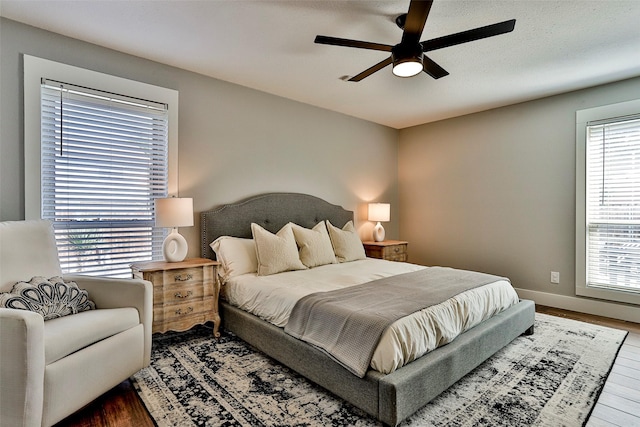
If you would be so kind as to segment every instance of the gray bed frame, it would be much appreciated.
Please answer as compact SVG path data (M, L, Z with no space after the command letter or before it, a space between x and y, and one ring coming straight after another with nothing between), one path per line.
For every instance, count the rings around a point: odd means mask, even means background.
M457 337L453 342L435 350L389 374L383 374L370 369L363 379L355 376L318 349L285 333L283 329L221 301L220 306L223 327L268 355L388 425L395 426L419 409L521 334L533 334L535 307L532 301L522 300L517 304ZM254 222L275 233L289 221L310 229L320 221L328 219L332 224L340 227L353 218L353 212L310 195L291 193L268 193L201 213L202 257L216 259L209 245L218 237L226 235L251 239L250 223Z

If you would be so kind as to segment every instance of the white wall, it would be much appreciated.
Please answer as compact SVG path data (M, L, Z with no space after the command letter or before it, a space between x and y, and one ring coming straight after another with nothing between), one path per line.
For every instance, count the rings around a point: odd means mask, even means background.
M24 156L22 108L22 53L173 89L179 90L179 191L181 196L194 198L194 210L198 212L263 192L284 191L308 193L356 211L362 237L369 237L373 224L366 221L365 207L368 200L391 202L397 210L397 130L271 95L190 72L117 52L87 43L44 31L2 18L0 24L0 220L18 220L24 218ZM196 217L196 227L180 229L190 243L189 256L199 256L199 221ZM398 215L392 210L392 220L386 227L390 238L398 238Z
M400 237L410 242L410 261L430 265L443 265L489 272L510 277L514 286L532 292L524 292L529 297L539 297L539 302L559 306L563 300L566 308L577 309L582 306L573 299L557 298L552 295L575 297L575 113L578 109L630 100L640 95L640 78L625 81L405 129L400 132L399 153ZM560 271L560 285L550 284L550 271ZM617 310L621 307L598 304L596 311ZM640 309L634 308L636 321L640 320ZM576 305L567 307L567 300Z

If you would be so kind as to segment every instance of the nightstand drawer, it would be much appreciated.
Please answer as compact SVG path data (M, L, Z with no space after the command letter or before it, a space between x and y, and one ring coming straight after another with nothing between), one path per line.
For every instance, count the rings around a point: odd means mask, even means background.
M385 259L389 259L392 257L406 257L407 253L407 249L406 245L392 245L394 246L382 247L382 257Z
M402 253L400 254L394 254L386 255L383 259L391 261L403 262L407 262L408 257L407 253Z
M201 283L203 279L203 268L183 268L181 269L168 270L155 272L152 274L153 278L152 282L157 283L163 283L164 286L179 285L191 285Z
M167 304L154 307L154 328L159 332L165 332L169 330L178 331L182 331L190 329L195 324L202 324L208 321L213 321L214 317L211 312L214 306L214 301L213 297L209 297L202 299L182 302L177 304Z
M178 304L195 299L202 299L204 295L204 288L201 286L194 286L193 284L186 283L182 284L177 284L154 287L154 304Z
M406 262L408 259L408 252L407 250L408 242L402 241L389 240L387 241L377 242L369 241L363 242L364 249L367 257L383 259L393 261Z

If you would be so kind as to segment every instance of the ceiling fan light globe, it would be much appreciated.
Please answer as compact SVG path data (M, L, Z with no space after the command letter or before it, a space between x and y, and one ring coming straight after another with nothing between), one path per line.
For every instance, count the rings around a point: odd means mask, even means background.
M392 48L391 54L393 66L392 71L394 75L401 77L411 77L416 75L423 71L423 55L422 46L419 44L404 44L400 43Z
M416 75L423 71L423 63L416 60L407 60L401 62L395 63L392 70L393 74L400 77L411 77Z

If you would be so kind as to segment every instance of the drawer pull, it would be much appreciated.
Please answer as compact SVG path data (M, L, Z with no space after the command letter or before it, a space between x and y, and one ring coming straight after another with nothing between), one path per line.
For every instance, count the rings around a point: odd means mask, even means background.
M175 281L179 281L177 282L184 281L188 281L192 279L193 278L192 274L187 274L185 275L179 274L174 276Z
M177 309L175 312L176 315L186 315L193 312L193 307L188 307L187 310L183 311L182 309Z
M187 298L193 295L193 292L190 290L183 295L182 292L176 292L174 295L175 298Z
M400 248L399 247L395 247L394 250L396 253L400 251Z

